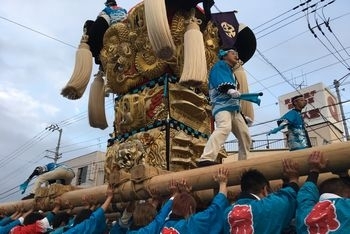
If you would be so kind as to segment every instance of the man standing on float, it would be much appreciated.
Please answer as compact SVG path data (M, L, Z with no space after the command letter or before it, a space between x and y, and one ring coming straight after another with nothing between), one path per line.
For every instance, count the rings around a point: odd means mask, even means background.
M216 164L217 156L222 146L228 138L230 131L234 134L238 141L239 150L237 159L242 160L246 159L249 152L250 151L251 139L247 125L240 111L240 102L239 98L241 94L238 90L238 83L233 73L233 68L239 60L237 51L232 49L228 50L219 50L219 60L212 68L209 75L209 95L212 107L212 114L215 119L216 127L209 138L202 154L197 164L200 167L208 166Z
M306 106L307 102L303 96L304 95L299 95L292 97L291 101L294 108L289 111L285 114L277 121L278 127L270 131L268 135L276 133L286 127L288 128L287 138L288 146L290 151L303 149L312 147L305 125L303 118L301 114L302 109Z

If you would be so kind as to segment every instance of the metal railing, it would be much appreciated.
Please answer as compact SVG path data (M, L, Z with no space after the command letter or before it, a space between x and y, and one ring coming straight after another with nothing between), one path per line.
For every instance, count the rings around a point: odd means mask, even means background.
M287 143L287 139L285 138L281 138L283 139L274 139L256 140L252 140L251 149L252 151L257 150L283 150L288 149ZM238 150L238 144L237 140L233 140L225 142L224 146L226 151L229 152L237 152ZM312 146L316 146L317 144L317 140L315 137L311 137L310 139Z

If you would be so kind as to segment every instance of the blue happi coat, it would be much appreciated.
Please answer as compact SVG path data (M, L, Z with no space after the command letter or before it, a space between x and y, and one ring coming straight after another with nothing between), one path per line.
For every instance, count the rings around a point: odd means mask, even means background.
M288 131L287 136L288 145L291 151L296 150L307 148L311 148L311 144L307 131L306 132L304 121L300 111L296 110L297 109L293 109L291 110L285 114L277 121L278 127L270 131L268 134L273 134L287 127Z
M287 186L274 193L269 194L267 197L260 199L255 195L249 194L242 194L237 201L225 210L224 215L225 213L224 233L255 233L262 234L281 233L284 229L288 227L295 214L296 206L296 199L298 187L295 183L293 186Z
M209 93L210 99L212 106L212 115L214 116L220 111L226 110L232 112L236 111L240 111L240 100L232 98L229 94L227 94L228 89L237 89L237 82L235 77L229 64L222 60L219 60L212 68L209 75Z
M217 234L222 233L223 221L223 212L228 205L228 201L225 195L219 192L214 198L210 206L205 210L201 212L196 213L192 215L186 219L170 219L165 222L162 232L163 234L172 233L191 234L196 233Z
M341 234L350 233L350 199L340 197L334 194L323 194L319 197L319 191L316 184L312 182L305 182L305 184L301 187L297 197L298 207L296 213L296 218L297 232L301 234L318 234L316 233Z

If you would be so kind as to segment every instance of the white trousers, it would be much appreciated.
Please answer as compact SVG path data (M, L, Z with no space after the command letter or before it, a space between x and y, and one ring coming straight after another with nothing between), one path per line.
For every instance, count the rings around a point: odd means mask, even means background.
M246 159L248 154L250 150L251 143L251 139L248 127L241 113L237 112L221 111L215 115L215 119L216 127L210 136L207 142L199 161L204 161L208 160L211 161L215 161L220 150L222 145L224 144L228 137L231 131L237 139L238 143L238 160L242 160Z
M35 193L36 190L42 186L42 184L46 184L47 185L49 180L63 180L65 181L65 185L69 185L74 177L75 177L75 175L72 169L60 166L51 171L44 173L40 175L36 178L32 192L33 193Z

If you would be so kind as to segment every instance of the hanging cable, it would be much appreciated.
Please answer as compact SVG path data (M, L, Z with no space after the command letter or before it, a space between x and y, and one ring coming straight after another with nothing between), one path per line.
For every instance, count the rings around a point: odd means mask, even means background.
M322 11L321 9L322 15L324 17L321 17L323 21L323 22L327 28L329 32L333 35L339 44L348 56L350 57L350 53L346 50L344 46L339 39L335 34L331 28L330 25L330 17L326 18L324 11L324 7L322 7ZM335 0L329 3L327 4L330 4L334 2Z
M337 58L339 62L343 64L344 66L348 68L349 71L349 66L345 59L343 57L336 48L327 36L323 31L320 24L318 22L317 15L317 11L315 11L314 14L314 19L316 23L317 28L326 39L328 42L336 52L340 58L340 60L332 51L333 56ZM325 7L324 5L322 9ZM325 22L324 23L325 25Z
M276 31L297 21L303 18L305 16L301 16L291 20L292 21L287 22L283 24L278 27L271 30L272 27L276 26L281 23L301 13L305 13L306 10L308 13L308 10L316 5L317 4L314 4L310 6L307 5L307 7L298 12L295 13L287 17L286 17L271 25L267 25L266 28L254 33L257 35L257 39L263 38L264 37ZM268 30L270 30L266 33L262 35L259 36L259 34ZM321 3L324 0L320 0Z
M341 55L340 53L337 54L341 57L340 58L336 56L333 52L317 35L311 26L309 16L310 13L314 13L314 19L316 23L316 24L315 28L319 28L318 29L327 40L330 45L337 51L338 51L334 46L332 43L322 30L320 24L319 25L316 17L318 8L319 9L324 10L325 7L335 2L335 0L332 1L320 7L317 6L318 3L312 4L314 5L309 6L305 9L303 11L305 14L305 19L306 17L308 27L310 31L313 35L329 52L344 66L349 70L349 67L345 60ZM311 8L315 8L310 12L309 11L310 7Z
M17 25L21 27L29 30L36 33L53 40L65 45L66 45L73 48L77 49L77 47L65 42L61 40L48 35L39 31L24 25L14 21L2 16L0 16L0 18L9 22L13 24Z
M281 15L276 16L269 20L259 25L252 29L255 30L256 30L261 27L266 25L274 20L275 20L281 17L290 12L295 10L309 2L313 1L311 0L306 1L308 2L302 3L296 6L289 10L285 11L286 12L279 14Z

